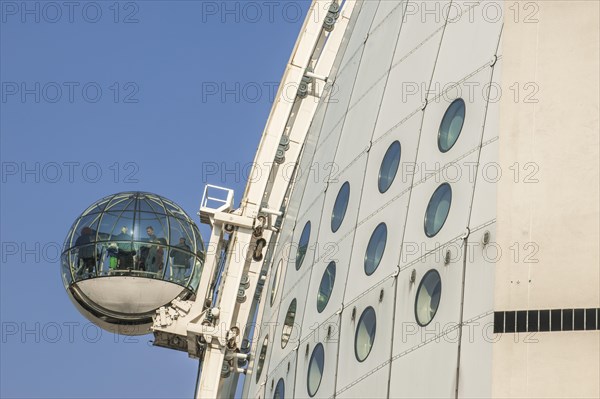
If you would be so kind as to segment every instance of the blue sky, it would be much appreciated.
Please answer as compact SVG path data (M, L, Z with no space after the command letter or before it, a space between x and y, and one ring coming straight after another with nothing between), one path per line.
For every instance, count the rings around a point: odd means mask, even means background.
M73 220L92 202L111 193L134 190L151 191L174 200L197 220L196 213L206 182L234 188L239 202L249 164L252 160L271 106L272 98L311 2L115 1L75 2L1 1L0 74L1 83L0 118L2 172L0 241L2 245L0 277L0 318L2 323L0 396L4 398L109 398L113 397L184 398L192 397L198 364L182 353L150 346L151 336L128 338L100 331L77 313L64 291L59 272L59 248ZM201 227L204 237L208 237L207 227Z

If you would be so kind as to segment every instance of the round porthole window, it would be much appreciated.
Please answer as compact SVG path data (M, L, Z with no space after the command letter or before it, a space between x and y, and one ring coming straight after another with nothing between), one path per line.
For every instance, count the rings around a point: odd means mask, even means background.
M307 389L310 397L313 397L317 392L320 386L323 374L324 368L324 350L323 345L320 343L315 346L309 362L307 377Z
M268 334L264 339L260 350L257 364L256 369L256 381L258 384L264 365L267 351L268 347Z
M441 230L448 216L452 199L452 191L450 186L448 183L444 183L438 187L433 194L428 204L425 216L424 227L427 237L433 237Z
M378 179L378 188L380 193L385 193L392 184L398 171L401 155L401 146L399 141L394 141L389 147L385 154L381 164Z
M281 345L284 349L289 341L293 329L296 312L297 303L296 299L293 299L289 306L285 319L282 331Z
M285 395L285 386L283 378L280 378L276 386L274 394L273 399L284 399Z
M275 270L275 274L273 276L271 289L270 298L270 305L273 306L277 293L279 282L279 278L280 276L283 259L281 259L278 263L278 264Z
M326 307L329 301L333 288L335 280L336 272L336 263L332 260L328 265L322 277L319 289L317 300L317 309L320 314Z
M438 135L438 147L440 151L444 153L450 150L454 145L458 139L464 124L465 114L465 103L463 99L460 98L453 101L445 112L440 125Z
M350 187L349 182L345 182L340 189L336 198L333 209L331 220L331 228L334 233L338 230L342 223L343 222L348 205L350 192Z
M436 270L432 269L427 272L420 283L417 291L415 303L415 316L418 324L423 327L428 325L434 317L438 309L440 301L442 285L440 275Z
M371 307L367 307L364 311L361 316L358 323L355 335L355 354L356 358L359 362L363 362L369 355L374 342L376 331L376 315L374 309Z
M369 241L365 255L364 264L364 269L366 274L369 275L373 274L380 264L385 249L387 237L387 229L386 224L382 222L375 229Z
M309 220L305 225L302 232L299 240L297 253L296 260L296 270L299 270L301 266L307 251L310 237L311 224Z

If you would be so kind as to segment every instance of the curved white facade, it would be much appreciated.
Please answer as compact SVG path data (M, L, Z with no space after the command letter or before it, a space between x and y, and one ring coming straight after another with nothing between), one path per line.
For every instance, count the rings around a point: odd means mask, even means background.
M498 317L508 324L513 311L571 308L560 312L565 330L574 308L585 308L590 315L599 308L598 255L598 118L598 77L598 5L587 2L536 2L515 5L489 1L416 1L357 1L327 88L306 137L297 176L273 256L260 307L254 352L258 354L266 338L268 342L262 373L246 378L245 391L250 398L272 398L283 380L286 397L365 397L374 398L599 396L598 378L564 380L599 372L598 330L547 334L536 330L519 334L508 326L498 333ZM425 215L434 191L446 182L451 188L451 203L436 235L425 234ZM464 118L455 122L459 135L447 150L438 143L442 121L450 105L459 98L465 102ZM390 187L382 194L377 186L384 154L396 140L402 145L399 169ZM357 337L364 344L364 330L357 331L360 315L370 307L376 312L376 322L368 355L361 360L355 349ZM379 264L370 274L364 271L368 244L375 229L384 222L387 230L384 248L377 253ZM331 216L340 189L346 181L350 187L349 203L339 230L331 231ZM316 305L324 272L332 260L337 267L327 306L319 313ZM434 269L442 282L421 299L416 293L424 276ZM296 252L302 231L310 221L310 239L301 267L296 269ZM290 303L297 302L289 344L282 346L282 333ZM309 367L316 345L323 344L322 378ZM579 185L556 164L557 160L574 172L579 164L585 176ZM565 95L582 108L564 104L563 93L591 83L592 88L578 90L580 97ZM591 42L577 49L577 60L569 58L570 48L581 41ZM575 273L579 277L561 295L563 281ZM416 315L432 316L427 326ZM583 365L562 368L579 358ZM321 378L316 393L308 388ZM513 179L515 161L521 173ZM532 368L535 364L545 370L544 375ZM524 342L535 336L537 346ZM272 287L277 287L271 304Z

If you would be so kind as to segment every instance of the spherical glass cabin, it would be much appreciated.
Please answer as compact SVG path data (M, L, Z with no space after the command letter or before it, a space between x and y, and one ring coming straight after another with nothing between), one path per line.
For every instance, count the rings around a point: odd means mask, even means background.
M71 299L80 312L88 319L106 330L126 335L148 334L155 310L175 299L194 299L197 290L204 261L204 246L197 226L179 206L169 200L154 194L142 192L126 192L105 197L89 207L76 219L66 238L61 259L61 272L64 284Z

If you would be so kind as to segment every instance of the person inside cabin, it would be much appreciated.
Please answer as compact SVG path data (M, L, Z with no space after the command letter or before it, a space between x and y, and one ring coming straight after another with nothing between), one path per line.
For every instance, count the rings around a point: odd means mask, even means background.
M131 243L132 238L130 234L128 234L128 227L121 227L121 233L113 238L117 241L118 255L118 268L124 270L131 270L134 264L133 259L135 252L133 248L132 241Z
M81 234L76 240L75 245L78 251L78 259L77 264L78 266L77 275L82 278L86 271L89 277L94 274L96 259L95 246L93 242L93 230L89 227L82 227Z
M170 256L172 259L172 277L174 281L179 283L183 283L186 273L190 266L191 253L191 249L189 245L187 245L185 237L181 237L178 244L170 252Z
M156 240L157 245L156 248L156 254L155 263L157 271L159 275L164 276L164 251L167 245L167 243L166 239L161 237Z
M144 246L140 250L140 256L142 264L143 270L152 273L157 273L158 269L157 254L159 247L159 240L155 233L153 226L148 226L146 229L149 244Z
M147 271L148 253L149 253L150 245L144 244L140 246L137 260L138 266L137 264L139 270ZM154 230L152 226L147 226L146 231L148 238L142 240L146 242L151 242L154 235Z

